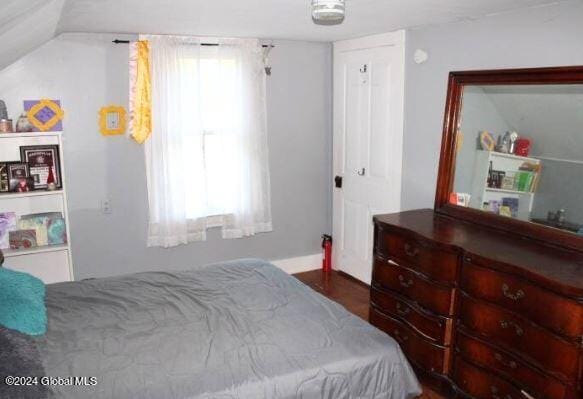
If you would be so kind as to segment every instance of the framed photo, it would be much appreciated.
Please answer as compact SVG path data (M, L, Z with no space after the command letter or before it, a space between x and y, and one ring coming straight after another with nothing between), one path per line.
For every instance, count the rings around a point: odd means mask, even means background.
M9 191L9 187L8 168L8 164L5 162L0 162L0 193L7 192Z
M13 192L18 191L28 191L32 190L31 183L30 179L29 169L27 164L23 162L6 162L7 173L9 185L9 191Z
M34 146L20 146L21 161L28 165L29 175L34 179L34 190L47 189L47 179L49 175L49 171L52 169L55 185L58 188L62 188L62 183L60 166L59 149L59 145L38 145Z

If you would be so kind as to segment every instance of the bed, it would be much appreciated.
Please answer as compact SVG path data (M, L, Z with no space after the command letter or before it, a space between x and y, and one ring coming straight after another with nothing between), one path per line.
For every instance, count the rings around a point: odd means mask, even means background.
M57 378L69 376L95 378L97 385L75 386L52 386L52 391L57 398L224 399L238 398L269 399L292 398L413 398L422 393L416 377L396 342L388 336L267 262L249 259L205 266L182 272L149 272L120 277L56 284L47 286L48 332L38 345L46 375Z

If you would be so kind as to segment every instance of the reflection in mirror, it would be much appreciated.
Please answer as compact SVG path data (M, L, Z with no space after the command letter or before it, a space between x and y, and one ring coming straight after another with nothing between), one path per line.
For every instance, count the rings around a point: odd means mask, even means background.
M527 85L465 86L459 122L454 189L449 201L455 204L545 225L583 235L583 111L583 85Z

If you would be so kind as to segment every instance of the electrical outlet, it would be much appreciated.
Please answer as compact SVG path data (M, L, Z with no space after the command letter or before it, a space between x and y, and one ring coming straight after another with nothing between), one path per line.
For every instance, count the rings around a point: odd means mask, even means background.
M112 213L111 202L111 200L109 199L104 199L102 200L101 201L101 209L102 213L107 215Z

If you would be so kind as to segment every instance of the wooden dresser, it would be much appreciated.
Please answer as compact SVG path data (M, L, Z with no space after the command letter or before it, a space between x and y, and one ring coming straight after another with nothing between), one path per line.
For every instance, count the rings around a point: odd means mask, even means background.
M370 316L371 323L391 335L401 346L422 381L450 397L501 399L535 398L540 399L583 399L583 253L543 245L539 242L435 213L430 209L375 216L375 237Z

